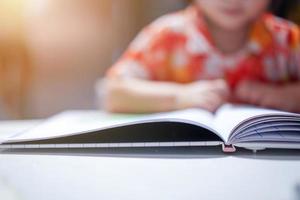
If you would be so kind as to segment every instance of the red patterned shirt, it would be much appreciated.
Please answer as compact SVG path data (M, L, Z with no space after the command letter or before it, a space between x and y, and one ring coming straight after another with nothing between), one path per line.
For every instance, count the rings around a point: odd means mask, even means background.
M230 86L234 87L242 80L248 79L276 83L282 83L296 81L300 81L300 36L299 27L292 23L267 13L261 16L253 25L246 45L240 51L230 55L225 55L215 47L214 43L200 12L194 7L188 7L187 9L161 17L145 28L142 31L131 44L127 50L117 63L108 71L108 76L115 77L133 77L151 80L169 81L184 83L192 82L197 80L223 78L229 82Z

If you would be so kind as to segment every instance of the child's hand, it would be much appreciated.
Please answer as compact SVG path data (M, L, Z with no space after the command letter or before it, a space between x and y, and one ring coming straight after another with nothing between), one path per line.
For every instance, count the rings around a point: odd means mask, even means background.
M208 80L206 81L200 81L189 84L183 87L182 91L178 91L178 108L188 108L192 107L201 108L208 110L212 112L216 111L222 104L226 103L229 96L230 91L229 88L224 80Z
M251 81L244 81L237 87L234 93L236 99L246 103L256 105L268 108L273 108L288 111L295 111L299 110L299 86L294 85L284 86L279 86Z

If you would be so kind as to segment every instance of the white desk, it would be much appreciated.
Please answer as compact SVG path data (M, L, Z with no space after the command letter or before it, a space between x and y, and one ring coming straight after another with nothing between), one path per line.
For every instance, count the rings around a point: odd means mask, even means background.
M142 199L151 200L157 199L184 200L215 199L242 200L293 200L300 199L300 151L294 151L261 152L256 155L246 152L240 154L226 155L217 150L203 150L199 148L181 148L177 149L144 149L94 150L84 151L80 150L52 151L38 151L14 152L4 151L0 152L0 200L19 199L23 200L90 199L123 199L138 200ZM35 121L27 122L0 122L0 136L6 135L13 130L22 130L34 125Z

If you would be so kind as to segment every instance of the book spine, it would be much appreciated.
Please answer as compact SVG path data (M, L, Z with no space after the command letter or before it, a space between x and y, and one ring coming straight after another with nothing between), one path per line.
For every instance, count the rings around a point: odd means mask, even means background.
M236 152L236 149L234 145L228 145L224 143L223 142L222 147L223 152L228 153L232 153Z

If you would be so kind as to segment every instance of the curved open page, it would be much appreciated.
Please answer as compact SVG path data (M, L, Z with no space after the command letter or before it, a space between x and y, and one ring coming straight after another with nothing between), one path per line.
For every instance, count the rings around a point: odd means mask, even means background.
M214 121L216 130L221 133L222 138L226 141L226 144L233 144L234 146L243 147L251 149L278 148L287 148L300 149L300 115L298 114L283 112L279 111L248 106L226 105L217 111Z
M224 142L212 128L212 115L208 112L196 109L149 115L136 115L110 114L102 112L88 111L80 111L66 112L51 118L40 125L26 132L15 135L2 144L78 144L113 143L153 143L157 142L161 143L176 142L218 142L214 144Z
M263 115L249 119L249 120L245 121L236 128L231 136L229 140L230 143L255 142L287 142L300 143L300 115L294 114L270 114L266 115Z

